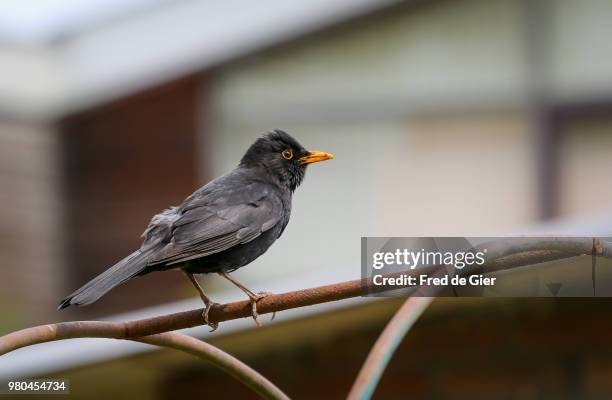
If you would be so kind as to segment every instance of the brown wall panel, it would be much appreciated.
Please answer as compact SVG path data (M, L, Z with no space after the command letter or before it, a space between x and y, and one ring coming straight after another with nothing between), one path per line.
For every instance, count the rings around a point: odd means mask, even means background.
M67 206L67 252L70 265L70 286L75 289L138 247L141 242L140 236L152 216L171 205L177 205L196 188L199 177L196 140L198 129L202 77L189 77L65 119L61 123ZM114 290L99 303L80 312L86 314L112 313L175 299L185 289L181 274L170 272L138 279Z

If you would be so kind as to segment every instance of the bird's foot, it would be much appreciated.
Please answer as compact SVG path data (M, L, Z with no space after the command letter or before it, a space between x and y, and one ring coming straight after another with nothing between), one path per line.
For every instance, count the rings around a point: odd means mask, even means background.
M251 303L251 314L257 326L260 327L262 326L258 319L257 302L258 302L268 296L272 294L271 293L265 292L260 292L256 294L250 295L249 296ZM273 314L271 320L275 319L276 312L273 312Z
M205 306L205 308L203 312L202 311L202 316L204 320L205 323L211 328L210 332L214 332L218 327L218 323L209 321L209 313L211 308L216 305L219 305L219 303L213 302L208 302Z

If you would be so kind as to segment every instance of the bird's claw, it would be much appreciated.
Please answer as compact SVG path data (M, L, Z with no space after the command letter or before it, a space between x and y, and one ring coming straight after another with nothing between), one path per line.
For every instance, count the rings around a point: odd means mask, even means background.
M208 316L210 311L213 306L218 305L220 303L210 302L205 305L205 309L202 313L202 317L203 317L205 323L211 328L210 332L214 332L218 327L218 323L209 321L209 316Z
M257 326L260 327L262 326L258 319L259 316L257 310L257 302L263 299L272 293L264 292L259 292L259 293L252 295L254 296L249 296L251 303L251 314ZM276 312L273 312L273 315L271 319L272 320L274 319Z

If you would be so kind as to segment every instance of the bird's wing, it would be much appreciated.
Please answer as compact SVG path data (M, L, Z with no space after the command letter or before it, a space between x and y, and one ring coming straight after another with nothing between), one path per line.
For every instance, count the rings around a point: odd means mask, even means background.
M175 264L202 257L223 251L237 245L247 243L273 227L280 221L283 214L283 204L279 197L265 187L257 185L249 185L229 191L225 190L225 195L206 194L188 199L181 207L181 216L173 223L171 241L149 261L148 265L165 264Z

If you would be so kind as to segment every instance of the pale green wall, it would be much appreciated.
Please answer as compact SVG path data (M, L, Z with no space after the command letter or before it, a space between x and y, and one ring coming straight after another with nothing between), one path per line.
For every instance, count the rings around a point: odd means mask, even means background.
M220 173L231 169L251 142L263 131L275 128L287 129L308 147L336 153L336 160L310 168L305 184L296 192L293 218L284 238L253 266L238 274L271 276L289 271L331 268L354 278L359 266L359 237L363 235L479 235L515 233L537 221L536 153L525 102L530 80L524 1L450 0L405 6L250 57L217 70L213 86L213 118L208 130L213 136L215 170ZM545 50L557 66L544 70L548 89L563 88L562 81L585 92L597 82L604 82L611 69L605 66L611 56L599 65L573 58L573 54L591 54L593 50L585 50L576 39L567 39L577 28L585 38L610 30L596 10L607 16L612 3L593 1L572 20L576 4L569 0L552 4L550 41L564 41Z

